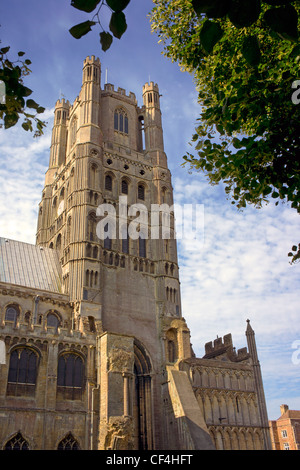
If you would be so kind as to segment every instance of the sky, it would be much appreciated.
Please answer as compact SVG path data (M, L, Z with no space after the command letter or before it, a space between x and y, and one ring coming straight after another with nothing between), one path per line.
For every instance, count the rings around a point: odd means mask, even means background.
M178 241L182 307L183 315L191 332L191 340L196 357L204 356L204 344L231 332L236 349L247 346L245 332L248 318L254 330L264 385L269 420L280 417L280 404L287 404L290 409L300 409L300 348L299 293L300 265L290 265L287 254L298 241L300 219L296 212L287 205L267 205L259 210L250 206L240 213L228 200L223 185L210 186L204 174L190 171L188 167L182 167L183 156L193 148L189 145L200 111L193 77L180 70L179 66L163 56L163 47L151 30L148 15L154 4L148 0L132 0L125 11L128 27L121 40L115 39L110 49L103 53L99 41L99 30L96 26L89 34L79 40L74 39L68 31L75 24L91 19L91 15L74 9L69 1L49 0L11 0L0 5L1 24L0 31L1 47L11 45L9 56L12 60L21 49L32 62L31 72L24 84L33 90L32 98L45 108L44 117L48 124L43 136L35 139L18 125L8 130L0 129L0 236L35 244L37 211L44 183L44 175L49 162L49 153L54 106L57 99L66 98L72 103L78 94L81 86L83 59L92 55L99 57L102 65L102 86L107 81L130 92L134 92L141 107L143 85L149 81L157 82L160 91L165 150L172 175L175 203L180 204L200 204L204 215L201 236L192 242L184 239ZM103 10L103 26L107 28L108 16Z

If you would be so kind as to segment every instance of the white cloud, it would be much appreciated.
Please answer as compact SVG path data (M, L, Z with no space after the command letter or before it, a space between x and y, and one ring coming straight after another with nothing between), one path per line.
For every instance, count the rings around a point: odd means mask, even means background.
M46 119L49 123L44 133L44 135L38 138L33 138L33 134L25 131L18 125L10 129L1 132L0 151L0 198L1 202L0 213L0 230L1 236L31 243L35 242L36 227L38 204L41 197L41 192L44 184L43 177L48 165L51 136L51 129L53 110L46 110L40 119Z

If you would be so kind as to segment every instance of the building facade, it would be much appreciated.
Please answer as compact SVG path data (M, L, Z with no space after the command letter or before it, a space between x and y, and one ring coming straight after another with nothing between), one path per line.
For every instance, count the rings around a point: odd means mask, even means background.
M271 441L273 450L300 450L300 410L289 410L288 405L284 404L280 406L281 416L276 420L269 421Z
M206 344L204 358L196 358L191 347L189 329L182 315L171 177L164 148L159 89L152 81L143 87L143 105L139 108L135 95L110 84L101 85L101 63L95 56L85 58L81 91L72 105L63 99L56 102L49 163L39 209L36 246L0 238L0 347L2 351L0 393L0 448L59 449L271 449L262 379L252 327L247 320L246 336L248 347L235 352L230 334Z

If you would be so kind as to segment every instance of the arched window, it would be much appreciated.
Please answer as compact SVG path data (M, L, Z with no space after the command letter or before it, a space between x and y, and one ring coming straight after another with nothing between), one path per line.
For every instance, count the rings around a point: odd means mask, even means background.
M84 382L84 364L82 358L77 354L71 353L67 353L60 356L58 361L57 384L59 397L66 399L76 400L81 398Z
M95 239L96 229L96 217L94 213L90 213L88 217L88 228L87 226L88 233L88 240L92 241Z
M52 313L49 313L47 316L47 326L54 327L56 330L60 324L60 321L56 314Z
M61 249L61 235L60 233L57 237L56 244L56 250L60 251Z
M126 112L121 108L119 108L115 110L114 117L114 128L115 130L123 133L128 134L128 118Z
M140 184L139 186L138 184L138 199L144 200L145 198L145 190L144 186Z
M16 323L18 317L20 312L19 307L16 305L10 305L8 306L7 306L5 314L5 321Z
M104 249L109 249L110 251L112 244L111 238L109 238L108 236L104 238ZM105 233L108 232L108 224L106 224L104 228L104 231Z
M127 226L123 226L122 229L122 252L128 254L129 252L129 238Z
M110 175L106 175L105 178L105 189L111 191L112 191L112 177Z
M80 448L78 442L76 441L71 433L69 433L65 438L60 441L58 445L57 450L80 450Z
M121 183L121 192L124 194L128 194L128 185L127 181L123 179Z
M29 446L28 443L23 437L21 433L17 433L5 444L4 449L5 450L29 450Z
M37 375L38 359L37 353L28 347L18 347L11 352L8 376L7 393L8 395L19 396L34 396Z
M173 340L169 340L168 343L168 361L172 363L175 362L176 358L176 348L175 344Z
M139 256L145 258L146 256L146 243L145 234L142 232L140 232L139 237Z

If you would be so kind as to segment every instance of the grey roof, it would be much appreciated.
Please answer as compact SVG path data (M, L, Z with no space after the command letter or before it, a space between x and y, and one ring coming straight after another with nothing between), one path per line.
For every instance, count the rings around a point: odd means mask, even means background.
M17 285L55 292L61 292L61 268L57 251L52 249L29 244L0 237L0 281Z

